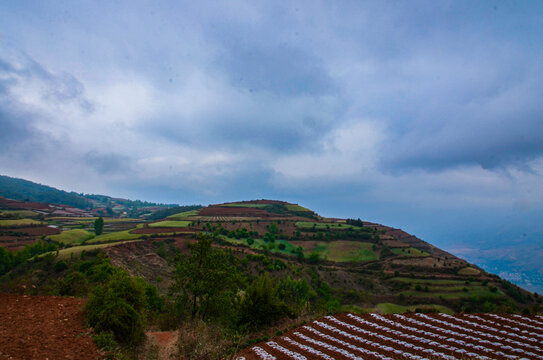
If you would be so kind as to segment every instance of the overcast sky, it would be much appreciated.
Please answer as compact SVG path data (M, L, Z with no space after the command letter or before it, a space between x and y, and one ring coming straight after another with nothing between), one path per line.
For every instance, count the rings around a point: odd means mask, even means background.
M458 252L515 242L543 254L543 3L539 1L247 1L75 1L1 1L0 6L0 174L20 177L68 190L164 202L207 204L244 199L269 198L298 202L326 216L359 217L406 229L430 242Z

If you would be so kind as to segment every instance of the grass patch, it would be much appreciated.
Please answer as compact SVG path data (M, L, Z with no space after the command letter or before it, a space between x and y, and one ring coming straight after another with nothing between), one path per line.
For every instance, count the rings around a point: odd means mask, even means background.
M131 230L121 231L104 234L97 236L90 240L86 241L87 245L88 244L107 242L112 242L116 241L136 239L141 237L143 235L139 234L131 234L130 232L132 229Z
M0 220L0 227L4 227L23 226L36 225L40 225L45 224L40 221L39 221L32 219L16 219L14 220Z
M480 288L482 287L478 284L471 283L470 285L466 285L462 286L458 285L459 286L430 286L428 287L430 292L460 292L464 290L464 288L471 289Z
M413 312L417 309L432 310L443 313L450 314L455 313L451 309L443 305L429 304L412 305L408 306L399 305L391 303L379 303L376 308L379 312L386 314L403 313L409 311Z
M59 234L49 236L50 240L65 244L81 243L92 238L94 235L86 230L80 229L75 229L71 230L64 231Z
M392 252L396 254L407 256L416 257L426 257L430 255L426 252L417 249L412 247L408 247L410 248L395 248L391 249Z
M307 258L312 253L317 253L321 259L339 262L358 262L369 261L378 259L378 254L372 250L374 244L355 241L341 240L329 242L324 241L312 242L307 242L313 246L302 246L304 250L304 254Z
M90 223L95 221L99 217L52 217L48 219L50 220L63 222L61 221L68 221L76 223ZM137 221L141 221L141 219L131 218L103 218L105 223L131 222Z
M66 259L73 255L73 256L78 255L83 251L90 251L104 248L116 245L127 243L135 242L141 240L128 240L130 241L125 241L110 243L101 244L89 245L76 246L67 248L60 250L58 254L57 259L61 260L62 259ZM40 255L40 257L44 256L49 253Z
M297 212L312 212L311 210L301 206L297 204L288 204L287 206L286 204L287 210Z
M162 221L154 223L149 224L148 226L152 228L155 227L187 227L193 222L189 221L182 221L168 220L164 220L166 221Z
M416 278L400 277L397 277L390 279L394 281L404 282L424 285L422 284L431 285L441 285L445 286L450 285L461 285L465 284L465 281L460 280L440 279L424 279Z
M360 315L369 313L373 310L360 307L361 306L354 305L348 304L350 305L341 305L339 311L339 312L344 313L351 313L360 314Z
M472 267L467 267L460 269L458 272L459 275L468 275L472 276L481 274L479 270Z
M328 247L327 256L328 260L339 262L359 262L377 260L378 258L377 253L372 250L373 244L369 243L348 241L340 241L331 242Z
M405 296L409 296L417 298L435 298L454 299L465 298L474 296L483 297L495 297L503 295L503 293L499 291L493 293L488 289L484 287L473 287L465 286L469 291L447 292L435 292L413 291L405 291L401 293Z
M167 217L167 219L176 220L180 220L188 218L190 216L197 216L199 212L199 210L189 210L191 211L187 211L175 214L172 215Z
M335 229L345 230L349 229L356 230L360 229L360 227L346 224L344 223L324 223L310 222L300 221L295 223L296 227L303 229L316 229L320 230Z
M293 255L296 248L292 244L285 240L276 240L274 243L266 242L262 239L254 239L254 243L250 246L248 244L246 239L240 239L230 238L223 236L221 236L224 240L232 244L248 246L253 249L263 250L266 246L270 252L275 253L282 253L288 255ZM285 245L285 249L280 249L279 246L281 244ZM273 247L270 249L270 245Z

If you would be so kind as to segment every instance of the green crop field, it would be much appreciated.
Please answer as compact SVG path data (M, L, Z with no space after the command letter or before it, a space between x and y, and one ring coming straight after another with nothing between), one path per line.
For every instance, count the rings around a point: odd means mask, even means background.
M62 259L66 259L73 255L74 256L79 255L83 251L90 251L109 247L121 244L135 242L141 240L130 240L128 241L123 241L112 243L89 245L76 246L67 248L60 250L58 254L57 259L61 260ZM41 254L40 257L44 256L49 253Z
M187 227L193 222L189 221L182 221L168 220L164 220L166 221L162 221L154 223L149 224L149 227L153 228L154 227Z
M451 309L447 307L442 305L432 304L424 304L405 306L395 304L391 303L381 303L376 306L376 308L379 312L387 314L399 313L403 313L407 311L413 312L417 309L431 309L442 313L451 314L455 313Z
M266 242L262 239L254 239L254 243L249 248L263 250L266 246L270 252L275 253L281 253L289 255L294 255L294 251L296 250L296 247L292 245L292 244L285 240L277 240L273 243L269 242ZM241 239L229 238L221 235L221 238L230 243L238 245L239 244L243 245L248 246L247 239ZM279 249L279 244L284 244L286 249Z
M458 272L458 274L463 275L479 275L480 273L480 271L479 270L472 267L467 267L460 269Z
M315 229L319 230L336 229L344 230L351 229L356 230L360 229L360 227L351 225L348 225L344 223L322 223L310 222L300 221L295 223L296 226L302 229Z
M85 230L81 229L74 229L70 230L64 231L62 233L54 235L49 236L50 240L65 244L69 244L80 243L85 242L83 241L88 240L94 236L93 234Z
M18 219L14 220L0 220L0 227L6 227L21 226L40 225L45 224L40 221L39 221L32 219Z
M187 211L175 214L172 215L167 217L167 219L174 220L180 220L185 219L190 216L197 216L199 211L200 210L189 210L191 211Z
M311 210L296 204L288 204L287 206L286 204L287 210L291 211L300 212L311 212Z
M408 247L410 248L397 248L391 249L392 252L396 254L407 256L416 257L424 257L429 256L431 255L426 252L422 251L412 247Z
M81 223L91 223L95 221L99 217L52 217L48 219L54 221L65 221ZM141 221L140 219L132 218L108 218L106 217L102 219L104 219L104 223L130 222Z
M460 292L464 290L464 288L471 289L481 288L482 287L478 284L469 283L471 284L462 286L461 285L455 286L429 286L428 288L430 292Z
M92 239L87 241L86 243L90 244L94 243L111 242L124 240L128 240L140 238L143 235L139 234L131 234L130 231L132 230L127 230L125 231L121 231L105 234L100 235L95 237Z
M321 259L339 262L356 262L378 260L378 254L373 249L373 245L374 244L356 241L338 240L340 241L333 241L329 242L323 241L315 241L307 242L307 245L302 242L300 243L304 250L305 257L312 253L318 254Z
M372 250L373 244L361 242L343 241L334 241L329 243L327 254L328 261L329 260L340 262L356 262L377 260L378 256L376 252Z
M12 218L15 217L20 219L24 218L28 218L37 217L39 214L35 212L28 210L3 210L1 211L0 212L0 217L8 217Z

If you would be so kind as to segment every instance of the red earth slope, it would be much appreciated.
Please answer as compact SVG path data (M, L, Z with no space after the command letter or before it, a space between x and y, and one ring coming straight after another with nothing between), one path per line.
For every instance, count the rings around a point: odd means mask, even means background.
M8 294L0 294L0 359L99 359L103 357L92 340L89 329L83 326L84 320L82 314L84 299L47 296L35 296Z

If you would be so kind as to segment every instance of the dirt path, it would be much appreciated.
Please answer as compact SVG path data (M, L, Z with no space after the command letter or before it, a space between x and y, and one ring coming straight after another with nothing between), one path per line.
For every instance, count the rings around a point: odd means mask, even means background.
M148 332L147 335L152 347L154 345L158 349L157 354L157 360L164 360L175 359L177 354L177 347L178 331L172 331L170 332Z
M6 294L0 294L0 359L96 359L100 359L101 355L90 335L90 329L84 327L84 320L82 315L83 299L47 296L37 296Z

